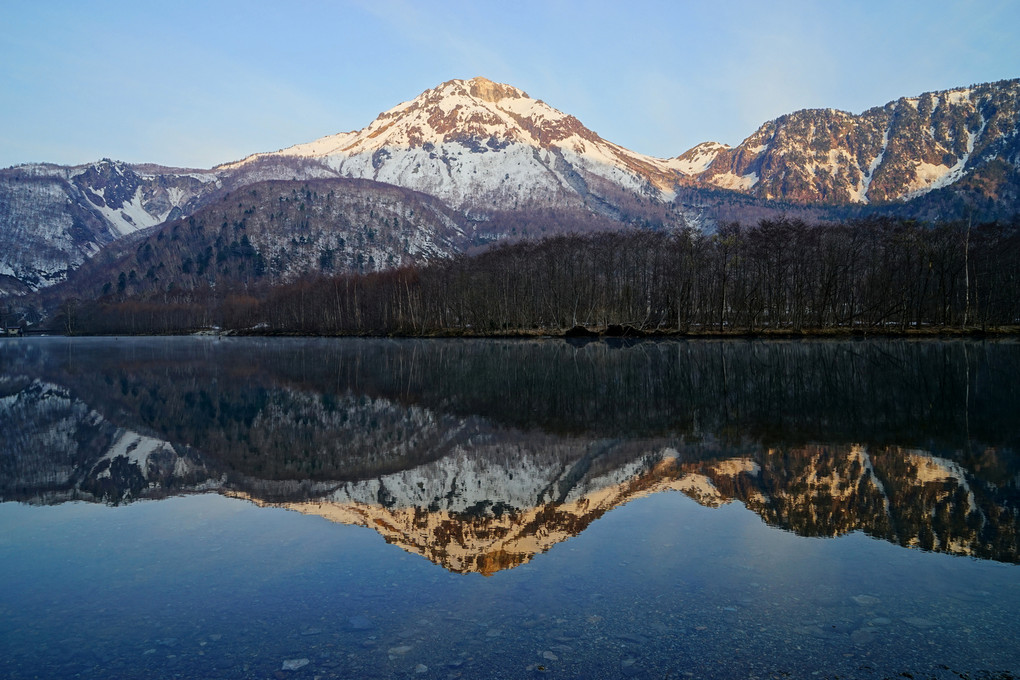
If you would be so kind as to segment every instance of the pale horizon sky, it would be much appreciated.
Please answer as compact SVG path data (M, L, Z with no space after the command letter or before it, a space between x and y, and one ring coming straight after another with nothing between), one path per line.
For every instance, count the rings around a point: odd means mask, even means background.
M208 0L165 3L52 1L37 3L7 0L0 32L0 167L32 162L79 164L103 158L201 168L367 126L380 113L449 79L479 76L514 85L577 119L606 139L638 152L666 158L707 140L736 145L767 120L803 108L835 108L857 113L903 96L1020 77L1020 3L1011 0L900 2L747 1L694 2L524 1L515 3L390 0L295 0L287 4Z

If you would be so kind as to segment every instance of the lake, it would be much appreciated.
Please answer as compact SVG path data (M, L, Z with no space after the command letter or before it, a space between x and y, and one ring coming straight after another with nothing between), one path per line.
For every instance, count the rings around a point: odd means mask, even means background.
M288 339L192 338L18 338L0 342L0 677L13 678L1020 678L1020 342L1014 340L662 341Z

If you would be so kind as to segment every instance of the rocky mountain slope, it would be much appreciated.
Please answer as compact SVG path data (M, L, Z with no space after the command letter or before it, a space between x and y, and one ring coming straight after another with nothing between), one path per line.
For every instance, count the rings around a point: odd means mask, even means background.
M680 156L674 165L703 184L733 190L763 198L803 203L862 204L909 200L966 179L985 185L982 190L1000 199L1016 200L1015 176L1020 165L1020 79L919 95L890 102L857 115L832 109L801 110L766 123L737 147L704 143Z
M170 221L134 238L119 241L69 275L69 279L43 292L39 299L57 301L72 296L86 299L107 296L175 296L198 289L243 290L253 285L282 283L307 275L349 272L367 273L447 257L463 249L471 234L465 219L436 199L400 187L362 180L328 179L324 180L260 182L232 192L225 191L186 218Z
M0 171L0 293L20 293L48 286L60 281L89 258L110 244L146 228L193 212L221 185L216 175L208 171L191 171L150 166L133 166L105 159L85 166L25 165Z

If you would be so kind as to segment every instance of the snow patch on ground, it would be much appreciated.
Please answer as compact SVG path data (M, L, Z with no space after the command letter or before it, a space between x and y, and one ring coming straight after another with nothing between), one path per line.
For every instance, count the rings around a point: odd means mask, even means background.
M923 163L919 164L916 181L928 181L925 185L913 189L904 196L905 201L936 189L951 185L963 177L968 162L973 152L976 142L984 133L987 123L982 114L982 122L979 130L975 133L968 131L967 150L952 167L947 168L945 165L933 166ZM920 166L926 166L923 170Z
M149 214L142 205L141 195L142 187L138 187L131 201L126 203L119 208L112 208L107 205L101 206L95 206L112 225L121 236L125 235L159 224L162 216Z
M714 142L706 142L695 147L678 157L670 159L665 162L667 168L689 175L699 175L704 172L720 153L731 148L727 145Z
M863 177L859 189L852 194L852 199L859 202L868 203L869 201L867 194L875 172L880 166L883 161L889 143L891 123L884 130L882 145L880 151L870 164L866 173Z
M962 163L966 163L966 157L951 168L941 164L932 164L922 161L917 162L914 169L915 177L906 185L907 191L903 196L903 200L908 200L950 183L956 179L950 175L956 167L962 172Z
M727 172L715 176L710 179L711 183L721 188L742 191L750 190L759 180L759 176L755 171L741 176L731 172Z
M951 104L960 104L971 101L972 90L968 87L967 89L957 90L949 92L947 96L947 101Z

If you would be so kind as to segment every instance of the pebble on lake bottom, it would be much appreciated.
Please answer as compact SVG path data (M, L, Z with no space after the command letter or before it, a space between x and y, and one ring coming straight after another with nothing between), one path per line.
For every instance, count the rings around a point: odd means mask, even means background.
M879 603L880 599L876 597L868 595L860 594L852 597L851 599L859 605L864 606L871 606Z
M930 628L936 625L933 621L924 618L918 617L909 617L902 620L906 621L905 622L917 628Z

